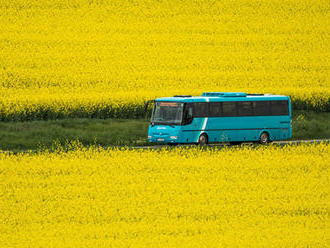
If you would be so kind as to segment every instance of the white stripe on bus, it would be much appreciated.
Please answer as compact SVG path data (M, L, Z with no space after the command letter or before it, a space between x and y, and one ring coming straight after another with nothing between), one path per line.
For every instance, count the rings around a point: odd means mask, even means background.
M198 137L197 138L197 143L198 141L200 136L204 131L206 127L208 121L208 117L205 117L201 131ZM209 98L206 98L206 102L209 102Z

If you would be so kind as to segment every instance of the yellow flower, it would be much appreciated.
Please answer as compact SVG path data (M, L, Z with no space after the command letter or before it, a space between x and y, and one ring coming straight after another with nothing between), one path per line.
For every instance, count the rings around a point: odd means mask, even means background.
M151 0L136 2L114 1L95 1L79 0L71 2L66 0L24 0L1 1L0 30L0 112L3 119L54 118L62 115L93 116L127 116L142 115L142 107L145 100L159 97L186 94L200 95L203 91L222 91L256 93L269 93L290 95L298 108L312 108L323 111L330 108L329 67L329 43L326 37L330 30L327 20L328 1L321 0L312 2L303 0L281 2L277 1L265 2L244 0L234 3L230 1L155 1Z
M215 247L222 246L237 247L287 247L316 245L323 247L327 246L327 235L330 227L329 210L329 184L330 144L324 144L251 147L214 149L186 148L178 147L174 149L151 150L105 149L95 147L85 148L78 143L71 145L67 152L60 149L56 152L43 152L17 155L0 152L0 178L1 182L0 201L1 244L6 247L129 247Z

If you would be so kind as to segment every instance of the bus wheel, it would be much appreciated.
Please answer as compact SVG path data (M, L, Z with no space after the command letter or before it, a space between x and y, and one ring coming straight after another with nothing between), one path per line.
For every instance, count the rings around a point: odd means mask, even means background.
M260 144L265 144L269 143L269 136L267 132L263 132L260 136L259 141Z
M208 145L208 138L206 134L201 134L198 140L198 144L202 146L206 145L207 143Z

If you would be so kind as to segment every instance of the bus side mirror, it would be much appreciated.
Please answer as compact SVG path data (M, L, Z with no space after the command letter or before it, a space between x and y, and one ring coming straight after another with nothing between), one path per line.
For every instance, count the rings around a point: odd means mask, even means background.
M150 103L154 103L156 101L154 100L148 100L145 104L144 109L145 119L147 117L148 113L148 107Z

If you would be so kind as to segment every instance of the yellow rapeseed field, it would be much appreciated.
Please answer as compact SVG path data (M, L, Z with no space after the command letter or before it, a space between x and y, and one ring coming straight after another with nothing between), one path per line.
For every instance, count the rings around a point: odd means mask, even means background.
M75 112L91 113L99 110L134 105L142 105L145 100L161 96L171 96L175 94L191 94L198 95L205 91L239 91L251 93L273 93L290 95L297 104L302 102L317 109L330 108L330 82L329 78L330 56L330 0L298 0L278 1L244 0L240 1L150 0L113 1L91 0L0 0L0 112L2 116L17 115L27 116L32 113L46 111L45 117L50 112L68 114Z
M277 146L226 148L220 150L195 148L191 149L179 148L168 150L144 150L81 148L66 152L58 151L54 153L17 154L0 153L0 247L259 247L329 247L330 217L329 213L330 191L330 148L329 144L298 145L281 147Z

